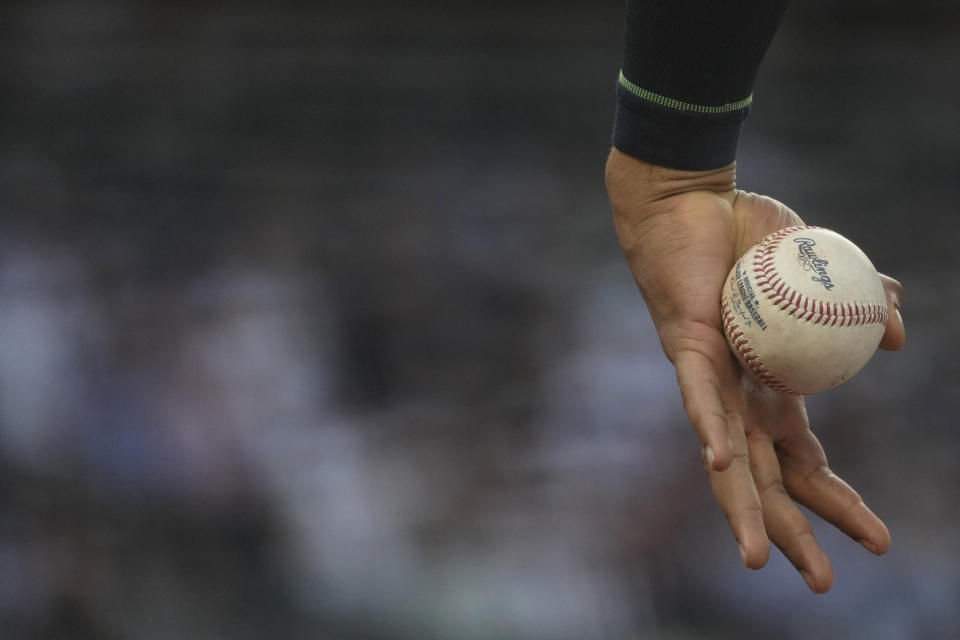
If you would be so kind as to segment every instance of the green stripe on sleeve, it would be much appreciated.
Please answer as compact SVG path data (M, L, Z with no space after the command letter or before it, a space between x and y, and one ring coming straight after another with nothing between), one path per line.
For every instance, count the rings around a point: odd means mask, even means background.
M681 111L688 111L697 113L712 114L728 113L742 109L750 105L753 98L752 94L740 101L717 106L706 106L689 103L666 97L639 87L628 80L621 70L619 76L619 82L626 90L643 99L663 107Z

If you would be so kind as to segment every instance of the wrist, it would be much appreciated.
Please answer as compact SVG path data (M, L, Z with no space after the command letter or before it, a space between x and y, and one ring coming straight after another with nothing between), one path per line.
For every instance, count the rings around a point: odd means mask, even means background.
M681 194L695 192L711 192L732 199L736 184L736 162L715 169L696 171L674 169L653 164L626 154L616 148L612 148L607 161L605 175L606 186L614 211L629 211L638 216L655 204Z

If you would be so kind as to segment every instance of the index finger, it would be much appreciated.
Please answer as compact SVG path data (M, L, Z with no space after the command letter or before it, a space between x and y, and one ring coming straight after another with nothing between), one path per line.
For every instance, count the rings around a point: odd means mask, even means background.
M675 360L678 381L685 409L704 449L704 458L709 467L716 471L722 471L728 468L733 458L733 448L727 422L727 412L724 405L720 376L708 356L695 351L687 350L679 353Z

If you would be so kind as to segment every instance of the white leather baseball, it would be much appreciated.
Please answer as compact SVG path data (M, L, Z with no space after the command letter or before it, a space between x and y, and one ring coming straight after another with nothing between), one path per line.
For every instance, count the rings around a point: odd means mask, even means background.
M727 341L741 363L759 381L781 393L809 394L836 386L856 374L874 354L884 334L887 318L887 303L881 279L870 260L855 244L833 231L815 227L802 226L783 229L767 236L751 248L736 262L723 287L721 301L722 322Z

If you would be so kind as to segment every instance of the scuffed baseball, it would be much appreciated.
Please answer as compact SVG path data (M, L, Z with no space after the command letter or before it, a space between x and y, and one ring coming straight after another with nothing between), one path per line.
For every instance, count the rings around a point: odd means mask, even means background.
M863 251L838 233L822 228L803 226L783 229L767 236L751 248L737 261L724 284L721 300L722 325L729 345L743 366L760 382L781 393L810 394L833 387L847 380L863 368L875 352L883 336L887 320L887 301L879 274Z

